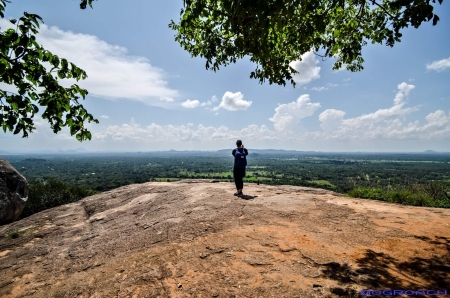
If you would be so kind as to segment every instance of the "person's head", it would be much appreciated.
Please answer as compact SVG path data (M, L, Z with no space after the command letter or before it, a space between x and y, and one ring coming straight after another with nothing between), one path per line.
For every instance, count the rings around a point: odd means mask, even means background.
M241 140L237 140L236 143L237 147L241 147L242 145L242 141Z

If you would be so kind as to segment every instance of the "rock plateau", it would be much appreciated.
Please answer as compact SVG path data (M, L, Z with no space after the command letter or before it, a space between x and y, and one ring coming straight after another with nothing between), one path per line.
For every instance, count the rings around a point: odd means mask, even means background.
M234 197L232 183L215 183L205 180L185 180L171 183L149 183L130 185L89 197L78 202L47 210L18 221L0 227L0 297L354 297L358 297L361 290L450 290L450 210L431 208L413 207L345 197L326 190L289 186L246 185L244 191L247 195L242 198Z

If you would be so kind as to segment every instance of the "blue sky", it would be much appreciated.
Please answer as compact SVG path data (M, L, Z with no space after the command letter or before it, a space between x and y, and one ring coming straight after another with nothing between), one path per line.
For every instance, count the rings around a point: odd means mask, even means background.
M91 151L213 150L234 147L235 139L242 139L246 147L328 151L421 151L425 150L450 151L450 5L447 0L435 9L441 20L436 27L427 22L418 29L410 28L404 31L402 41L391 48L381 45L369 45L364 48L364 70L355 74L346 70L332 71L333 59L323 60L311 53L306 53L301 63L292 62L302 73L297 77L298 87L261 84L248 76L255 66L246 58L215 73L205 70L205 61L201 58L192 58L174 40L174 32L167 27L171 19L177 21L183 0L148 1L140 0L130 1L104 0L94 1L94 9L79 10L79 0L16 0L6 6L5 18L18 18L24 11L39 14L45 21L37 40L54 53L75 63L87 72L88 79L78 84L90 91L84 106L101 122L89 126L93 134L92 141L79 143L64 130L55 136L44 119L36 118L37 130L26 139L8 134L0 133L0 150L64 150L82 148ZM0 20L3 31L8 25L7 20Z

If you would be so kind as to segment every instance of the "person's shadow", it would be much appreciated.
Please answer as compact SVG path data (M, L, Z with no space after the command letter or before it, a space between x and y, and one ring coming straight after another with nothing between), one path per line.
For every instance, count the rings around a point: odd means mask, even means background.
M258 197L259 196L244 195L244 194L238 197L245 200L253 200L253 199Z

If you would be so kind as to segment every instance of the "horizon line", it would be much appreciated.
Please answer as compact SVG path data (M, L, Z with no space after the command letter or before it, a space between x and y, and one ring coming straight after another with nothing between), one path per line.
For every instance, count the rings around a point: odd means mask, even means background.
M151 150L147 151L141 150L136 151L122 150L115 151L107 150L90 151L85 149L53 150L32 150L28 151L8 150L0 150L0 154L12 154L16 155L25 154L48 154L52 153L57 154L77 154L100 153L159 153L182 152L216 152L235 149L233 148L223 148L225 149L209 150L178 150L174 149L158 150ZM408 154L423 153L450 153L450 151L438 151L430 149L418 151L351 151L327 151L307 150L285 149L276 149L270 148L266 149L254 148L246 148L250 150L267 151L283 151L287 152L310 153L404 153Z

